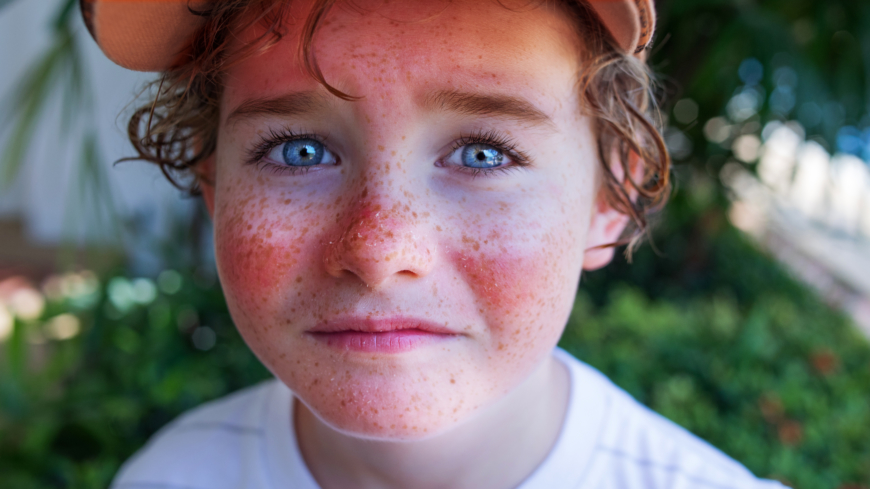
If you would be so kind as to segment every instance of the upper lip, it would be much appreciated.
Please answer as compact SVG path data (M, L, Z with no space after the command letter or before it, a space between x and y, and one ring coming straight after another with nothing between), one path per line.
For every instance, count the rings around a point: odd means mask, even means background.
M460 333L443 325L421 318L398 316L373 318L369 317L347 316L332 319L322 322L307 331L311 333L329 333L352 332L377 333L405 330L418 330L435 334L455 335Z

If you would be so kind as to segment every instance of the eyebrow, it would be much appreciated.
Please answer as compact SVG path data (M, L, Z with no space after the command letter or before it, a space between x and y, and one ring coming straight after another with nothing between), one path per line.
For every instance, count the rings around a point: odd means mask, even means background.
M432 93L425 97L422 105L430 109L454 112L470 116L499 117L533 125L556 127L551 118L545 113L526 100L515 96L451 90L441 90ZM227 121L232 122L263 115L285 117L307 115L323 110L329 105L328 97L315 91L302 91L289 93L271 98L257 98L244 101L228 116Z
M304 91L300 92L294 92L271 98L259 98L247 100L238 106L227 118L227 122L233 122L258 116L281 116L285 117L292 116L308 115L325 109L329 103L324 95L314 91Z
M527 124L554 127L555 125L550 117L525 99L508 95L471 92L464 92L453 90L436 91L425 98L423 105L430 108L458 113L473 116L496 117L504 118Z

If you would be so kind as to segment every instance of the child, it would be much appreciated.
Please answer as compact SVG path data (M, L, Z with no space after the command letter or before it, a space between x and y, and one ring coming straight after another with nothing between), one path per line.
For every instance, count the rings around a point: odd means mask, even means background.
M599 373L555 347L569 316L581 272L607 265L629 222L642 233L645 213L666 196L669 163L648 97L649 80L642 63L655 19L651 0L521 1L428 1L228 0L211 2L82 0L86 21L106 55L125 67L164 72L154 102L136 112L128 128L140 157L158 164L173 181L200 190L213 220L218 271L232 316L245 341L277 378L194 410L162 430L118 473L115 488L739 488L782 487L756 479L738 463L637 403Z

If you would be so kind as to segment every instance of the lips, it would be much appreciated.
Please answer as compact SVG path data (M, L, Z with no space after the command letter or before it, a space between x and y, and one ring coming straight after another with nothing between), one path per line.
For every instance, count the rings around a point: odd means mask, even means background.
M444 326L423 319L402 317L376 318L367 318L349 317L336 319L324 322L307 331L315 340L323 343L327 346L341 350L371 353L398 353L410 351L459 337L459 333Z

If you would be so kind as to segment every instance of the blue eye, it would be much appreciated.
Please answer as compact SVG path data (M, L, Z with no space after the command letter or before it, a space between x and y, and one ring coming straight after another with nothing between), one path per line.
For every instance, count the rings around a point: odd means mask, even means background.
M282 154L284 162L290 166L313 166L321 163L324 155L324 148L322 144L316 141L309 139L301 139L284 143Z
M335 157L321 142L311 138L300 138L285 142L273 148L268 155L270 159L283 164L289 167L310 167L320 165L335 165L337 162Z
M472 168L479 168L481 169L494 168L502 166L505 158L503 153L490 145L477 143L479 144L469 144L461 148L461 161L464 166Z
M481 175L490 175L500 172L522 168L530 165L529 157L516 148L515 144L507 137L491 130L490 132L477 132L461 136L458 140L453 142L453 148L448 156L438 161L436 165L440 167L449 167L456 171L464 172L474 176Z

